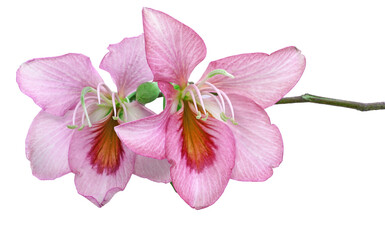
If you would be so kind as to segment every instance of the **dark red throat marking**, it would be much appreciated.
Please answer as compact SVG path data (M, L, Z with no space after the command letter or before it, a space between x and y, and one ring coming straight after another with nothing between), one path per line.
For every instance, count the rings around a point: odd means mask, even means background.
M91 159L91 163L95 169L96 168L98 174L103 174L104 171L108 174L112 174L116 172L120 165L120 160L123 153L123 149L120 140L114 130L114 127L118 125L117 121L112 119L112 117L108 117L106 121L99 124L93 126L91 129L93 137L90 143L92 147L91 148L87 156Z
M182 158L185 158L189 167L199 172L200 172L206 167L213 164L214 156L215 155L214 151L217 147L213 140L213 136L206 132L205 130L212 129L212 128L207 121L200 120L196 119L196 115L190 108L188 102L184 102L184 106L182 130L183 145L182 146Z

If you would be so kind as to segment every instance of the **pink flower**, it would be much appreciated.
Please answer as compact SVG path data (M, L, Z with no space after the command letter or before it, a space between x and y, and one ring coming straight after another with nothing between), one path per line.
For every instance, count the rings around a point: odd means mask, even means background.
M169 170L170 166L166 160L156 160L137 155L123 145L113 129L117 125L152 115L151 111L136 102L131 103L125 98L136 89L140 83L152 80L153 76L146 61L144 47L144 39L142 34L141 36L122 40L119 44L109 45L109 52L101 62L100 67L110 73L118 89L117 93L113 92L108 88L92 65L88 57L78 54L68 54L58 57L34 59L23 64L17 71L17 81L22 92L31 97L42 109L33 121L26 139L26 156L30 160L33 174L40 179L54 179L70 172L75 173L75 182L78 192L100 207L107 203L115 193L124 189L132 173L159 182L170 182Z
M283 145L281 136L277 127L271 124L264 108L272 105L284 96L299 80L305 68L305 58L296 47L288 47L270 54L256 53L237 55L211 62L200 80L195 84L187 84L190 74L197 64L205 58L206 48L202 39L190 28L164 13L150 9L143 9L143 15L146 57L156 81L167 98L167 106L161 114L121 125L115 128L118 135L125 144L136 153L159 159L168 159L171 164L171 180L178 194L192 207L198 209L210 206L221 196L230 178L242 181L263 181L269 178L273 172L272 168L276 167L281 163L283 155Z

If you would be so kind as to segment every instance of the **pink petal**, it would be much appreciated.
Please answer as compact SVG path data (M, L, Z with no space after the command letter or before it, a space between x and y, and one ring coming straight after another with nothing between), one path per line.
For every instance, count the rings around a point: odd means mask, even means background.
M72 135L74 131L65 127L71 123L72 111L68 112L65 116L61 117L53 115L43 111L40 112L33 121L29 130L26 140L26 153L27 157L31 162L31 166L33 175L42 180L54 179L70 172L70 169L68 163L68 151Z
M103 81L92 65L89 58L83 55L77 54L67 54L62 56L47 58L33 59L21 65L17 72L17 81L22 92L29 96L44 110L49 113L60 116L64 115L68 110L73 109L80 99L81 92L84 87L90 86L96 88L98 84Z
M161 160L157 159L150 158L139 155L137 155L136 158L135 163L134 174L141 177L157 182L169 183L171 181L170 174L170 166L171 166L166 159Z
M123 143L130 149L136 153L143 156L159 159L165 159L165 144L166 128L168 121L170 113L170 107L166 107L164 111L158 115L154 115L143 119L131 122L126 123L115 127L115 131Z
M135 162L134 174L144 178L146 178L156 182L162 182L166 183L170 182L170 165L166 159L161 160L157 159L149 158L137 154ZM154 114L151 110L148 109L144 106L135 101L130 103L126 103L127 110L128 114L128 122L133 121L144 118L150 116Z
M126 109L127 107L128 118L128 122L134 121L140 119L153 115L155 115L156 114L143 105L137 102L138 101L132 101L134 102L126 103L125 102Z
M177 96L178 93L180 93L176 90L174 88L170 83L163 82L159 82L158 85L158 86L160 90L163 94L167 100L172 102Z
M94 124L92 128L86 127L80 131L75 131L70 145L69 154L69 162L71 170L75 173L75 182L78 193L84 196L100 208L112 198L115 193L124 189L130 178L133 171L135 158L135 154L124 146L118 139L114 131L113 126L109 125L108 121L112 121L110 113L102 122L106 122L104 126L105 136L100 137L100 130L96 130L98 124ZM115 161L106 161L111 159Z
M274 104L278 101L292 89L301 77L306 65L305 58L297 48L293 47L288 47L275 52L270 55L263 53L242 54L221 59L210 63L201 80L202 81L210 71L217 69L224 69L235 77L234 79L221 75L217 75L207 80L226 93L231 93L246 94L262 107L265 108Z
M147 63L144 46L144 38L142 34L141 36L130 38L126 38L117 44L113 44L108 47L109 53L107 53L100 64L100 68L109 72L117 87L119 96L123 98L127 97L130 93L135 91L140 84L145 82L152 81L153 77L152 73Z
M171 178L174 186L177 192L185 202L194 208L199 209L207 207L216 202L223 192L230 178L231 172L234 165L235 153L235 143L233 135L231 131L226 124L210 117L205 121L195 119L195 114L191 114L192 110L184 109L185 113L179 112L171 116L168 126L166 147L167 159L172 163L171 172ZM185 109L190 107L185 105Z
M159 81L172 82L182 86L186 86L190 74L197 64L201 62L206 57L206 48L202 39L193 30L165 13L148 8L143 8L143 17L144 31L146 46L146 54L149 65L154 75L154 81Z
M237 126L228 121L228 125L233 132L237 148L235 164L231 177L233 179L243 181L264 181L273 175L273 168L278 167L282 161L283 157L283 144L282 137L278 128L270 123L270 119L265 111L249 98L236 94L228 94L229 97L234 108L235 119L238 124Z

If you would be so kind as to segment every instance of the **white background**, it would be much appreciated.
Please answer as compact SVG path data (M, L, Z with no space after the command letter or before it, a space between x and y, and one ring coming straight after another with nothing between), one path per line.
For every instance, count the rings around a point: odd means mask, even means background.
M236 54L254 52L271 52L290 45L296 45L307 58L307 67L299 84L287 95L294 96L307 92L324 96L367 102L385 100L385 41L384 30L385 16L382 1L240 1L86 1L14 1L0 2L1 143L0 174L0 239L385 239L385 156L384 152L385 110L364 113L353 110L306 103L272 107L267 110L272 120L281 130L285 146L284 161L271 178L261 183L230 182L221 198L211 207L198 211L190 208L173 190L169 184L157 184L133 175L125 191L119 193L101 210L76 192L72 173L53 181L40 181L32 175L24 151L24 142L30 123L39 110L32 100L20 92L15 80L15 73L19 65L32 58L62 55L71 52L82 53L90 57L97 68L110 43L116 43L125 37L138 35L142 32L141 7L146 6L166 12L194 29L205 41L208 51L207 57L194 72L190 80L196 81L210 61ZM104 79L110 81L109 74L100 70Z

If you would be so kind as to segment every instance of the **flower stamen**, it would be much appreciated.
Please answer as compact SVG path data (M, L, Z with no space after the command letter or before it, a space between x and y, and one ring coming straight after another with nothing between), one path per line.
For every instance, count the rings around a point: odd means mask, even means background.
M92 126L87 110L85 102L85 96L88 92L95 91L93 88L89 87L86 87L82 89L81 96L81 102L84 112L85 115L87 119L89 127L93 127Z
M192 90L189 89L188 91L190 94L193 101L194 106L196 111L199 112L196 102L195 96Z
M115 99L115 92L112 92L112 98L111 96L112 100L112 104L113 106L114 116L116 118L117 116L116 106ZM117 120L115 119L113 119L115 120Z
M233 107L229 98L228 97L223 91L219 90L223 96L226 100L229 106L232 116L233 117L229 120L233 121L231 122L236 125L234 111Z
M196 118L199 119L203 119L201 120L206 121L208 117L208 114L205 108L203 99L199 89L198 88L195 84L190 84L185 90L185 92L182 97L184 97L187 92L189 92L191 96L197 114ZM202 107L204 114L204 118L202 118L202 115L198 108L197 104L193 90L196 92L199 99L201 107ZM194 88L192 90L191 88Z
M127 122L128 120L128 112L125 105L124 104L119 97L118 95L117 99L121 106L122 106L124 114L124 122ZM119 113L118 116L120 115Z
M210 86L213 91L215 91L216 95L217 94L221 101L222 105L221 109L223 112L224 114L225 112L225 103L222 95L220 90L214 86L214 85L209 82L206 82L206 84Z
M206 84L212 89L207 90L205 89L202 93L206 95L213 96L219 106L221 111L220 116L222 120L226 122L229 119L235 125L239 124L235 121L235 116L233 107L229 98L226 93L225 93L217 88L212 84L209 82L204 83ZM227 104L230 109L231 114L231 118L226 116L226 106L224 100L225 99ZM213 90L221 100L222 105L220 103L216 97L209 91L212 90Z
M198 86L205 84L207 80L215 76L216 75L222 75L232 78L236 78L231 74L226 71L227 70L221 69L216 69L212 71L206 75L205 79L198 83Z
M73 114L72 123L73 125L71 126L76 126L75 123L76 119L76 115L79 108L81 104L81 101L79 101L75 108ZM85 97L85 101L92 99L98 99L95 97L91 96L89 97Z
M85 112L83 112L81 120L81 124L78 130L81 131L85 126L84 124ZM97 104L94 102L91 103L87 106L86 104L86 108L92 107L90 106ZM86 100L91 99L93 98L91 97ZM93 97L94 100L96 98L94 97Z
M201 105L205 115L207 115L207 114L204 104L202 97L202 96L199 89L198 88L195 84L193 84L189 86L192 86L195 90L196 94L197 94Z
M99 83L97 87L97 96L99 105L101 103L100 98L100 90L102 85L107 91L111 92L110 93L112 92L105 83L101 82L103 83Z

